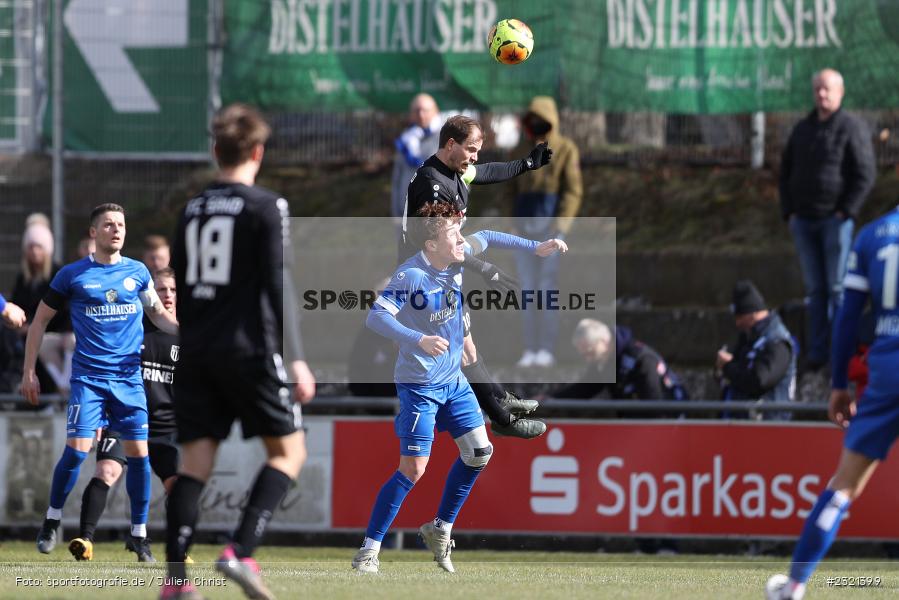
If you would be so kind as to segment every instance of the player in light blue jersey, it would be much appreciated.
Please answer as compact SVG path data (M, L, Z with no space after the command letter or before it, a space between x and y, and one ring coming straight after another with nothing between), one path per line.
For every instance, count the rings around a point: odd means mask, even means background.
M831 363L833 371L829 411L830 420L846 430L843 450L835 473L808 516L794 553L789 576L776 574L769 579L766 591L769 600L802 599L810 576L835 539L840 524L851 504L862 492L880 461L884 459L899 434L899 345L899 306L897 302L899 275L899 210L894 210L862 228L849 255L844 283L844 299L834 322ZM848 363L856 348L856 332L865 304L869 299L875 324L875 338L868 352L869 383L858 403L848 390Z
M430 455L435 425L439 431L448 431L459 448L460 456L450 469L436 518L420 527L420 534L440 567L449 572L455 572L449 555L454 544L450 537L452 526L476 479L491 457L493 451L475 395L461 370L463 346L462 297L462 262L465 257L466 242L460 231L461 215L449 202L423 205L410 231L415 242L422 250L404 262L397 270L371 310L366 324L376 332L398 343L399 351L394 377L401 408L395 420L395 431L400 440L400 467L383 486L376 499L363 544L352 562L353 569L364 572L378 572L380 546L405 497L424 473ZM506 234L484 231L475 234L477 245L532 250L541 257L568 249L564 242L553 239L541 244Z
M140 373L140 355L143 332L142 320L145 309L152 322L169 333L178 334L177 322L162 306L147 268L141 263L120 255L126 234L124 210L116 204L103 204L93 210L90 219L90 234L96 243L96 252L64 267L51 280L50 289L39 305L27 337L21 391L31 404L37 404L40 390L35 371L36 358L47 325L66 299L70 302L72 323L76 341L67 414L67 444L53 474L49 507L36 543L40 552L49 554L56 545L57 531L66 498L76 483L80 468L104 419L108 417L110 427L121 434L128 463L126 486L131 502L131 537L127 544L146 562L152 561L146 527L150 493L150 470L147 445L148 423L147 403Z

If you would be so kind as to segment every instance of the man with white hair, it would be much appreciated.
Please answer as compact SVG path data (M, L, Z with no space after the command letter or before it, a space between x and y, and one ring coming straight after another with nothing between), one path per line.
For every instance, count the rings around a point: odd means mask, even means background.
M812 84L815 109L796 125L783 152L779 182L782 217L788 224L796 245L808 300L809 336L805 370L816 370L827 364L829 353L829 337L832 320L841 301L842 283L853 234L854 221L875 180L875 161L870 133L865 122L841 109L841 104L845 91L843 77L835 70L828 68L814 74Z
M629 328L619 326L612 330L603 322L593 319L582 319L577 325L572 337L573 344L588 366L581 380L555 391L552 395L559 398L586 399L596 396L605 391L614 399L678 400L687 399L687 395L678 378L669 368L657 351L634 338ZM607 378L607 363L613 356L614 351L616 380L611 383L600 383Z

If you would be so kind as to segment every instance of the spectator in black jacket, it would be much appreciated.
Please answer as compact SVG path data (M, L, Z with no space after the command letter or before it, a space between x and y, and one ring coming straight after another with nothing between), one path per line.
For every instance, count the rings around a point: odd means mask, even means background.
M26 318L24 311L17 305L12 302L7 302L2 294L0 294L0 393L8 393L16 390L16 376L21 377L21 370L16 368L24 357L24 346L19 340L18 336L14 330L24 325Z
M716 359L716 367L724 383L723 400L757 400L775 402L789 402L795 400L796 382L796 345L792 336L776 313L769 311L761 294L751 281L741 280L734 285L732 310L739 336L732 350L726 347L719 350ZM765 419L790 419L790 413L768 411L760 416Z
M826 364L829 356L829 334L832 320L841 297L842 283L852 238L854 222L865 199L873 186L875 177L875 162L869 130L863 121L840 108L844 92L843 78L836 70L824 69L813 76L815 110L796 125L783 152L779 182L782 216L788 222L796 245L808 298L809 328L807 368L814 370Z
M53 262L54 240L49 221L43 214L35 213L27 217L22 240L22 254L21 269L16 278L11 299L24 310L28 322L18 330L23 342L39 304L49 289L50 283L61 266ZM67 393L71 374L71 363L75 340L72 330L68 303L65 303L48 325L39 350L38 375L42 391Z
M608 383L600 383L613 375L607 365L612 353L612 330L605 324L595 319L583 319L578 323L571 341L588 366L580 380L553 392L553 397L580 399L590 398L605 392L613 399L670 400L687 400L687 395L678 378L669 368L657 351L634 338L629 328L619 326L614 328L615 381Z

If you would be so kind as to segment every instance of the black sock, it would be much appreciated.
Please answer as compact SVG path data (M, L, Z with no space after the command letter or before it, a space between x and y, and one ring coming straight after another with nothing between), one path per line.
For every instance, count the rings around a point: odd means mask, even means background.
M235 553L240 559L251 556L260 543L265 529L274 511L286 495L291 481L290 477L282 472L265 464L260 471L252 488L247 505L243 512L241 521L233 537L233 542Z
M80 520L80 538L87 540L92 541L99 520L106 507L107 499L110 488L104 481L98 478L92 478L83 493Z
M493 381L492 377L487 370L482 357L476 362L462 368L462 372L468 380L476 396L481 409L488 415L491 421L503 426L509 426L512 421L512 414L501 406L500 400L506 396L503 388Z
M169 574L174 578L185 579L186 575L184 561L190 546L198 518L199 511L198 506L199 499L205 484L198 480L180 473L170 493L167 514L166 553Z
M490 386L494 396L501 399L505 397L506 391L504 387L494 380L487 367L485 361L483 354L479 353L477 361L469 366L469 371L475 379Z

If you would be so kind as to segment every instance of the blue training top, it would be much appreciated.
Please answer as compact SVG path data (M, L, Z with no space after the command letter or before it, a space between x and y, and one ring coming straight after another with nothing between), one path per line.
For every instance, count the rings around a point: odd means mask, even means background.
M421 251L400 265L376 301L367 319L366 325L376 332L399 343L399 353L394 373L395 383L428 388L440 387L454 381L460 376L463 338L462 313L462 263L455 263L443 270L435 269ZM480 231L474 235L484 250L488 247L523 249L532 251L538 246L537 242L511 235L492 231ZM417 343L424 335L437 335L449 342L449 349L441 355L433 357L425 353Z
M125 257L115 264L108 265L96 262L91 255L63 267L52 280L50 289L70 300L72 326L77 339L72 368L73 378L84 376L106 378L139 376L141 346L143 338L143 305L139 295L153 286L152 279L146 266L141 262Z
M833 333L832 364L833 369L832 384L835 389L846 389L848 363L856 348L856 338L860 316L866 299L870 296L871 311L875 325L875 337L868 354L868 363L870 368L868 388L883 393L895 393L899 385L899 371L895 368L899 357L899 280L899 211L894 210L862 228L855 241L847 262L847 273L844 280L844 301L836 316Z

